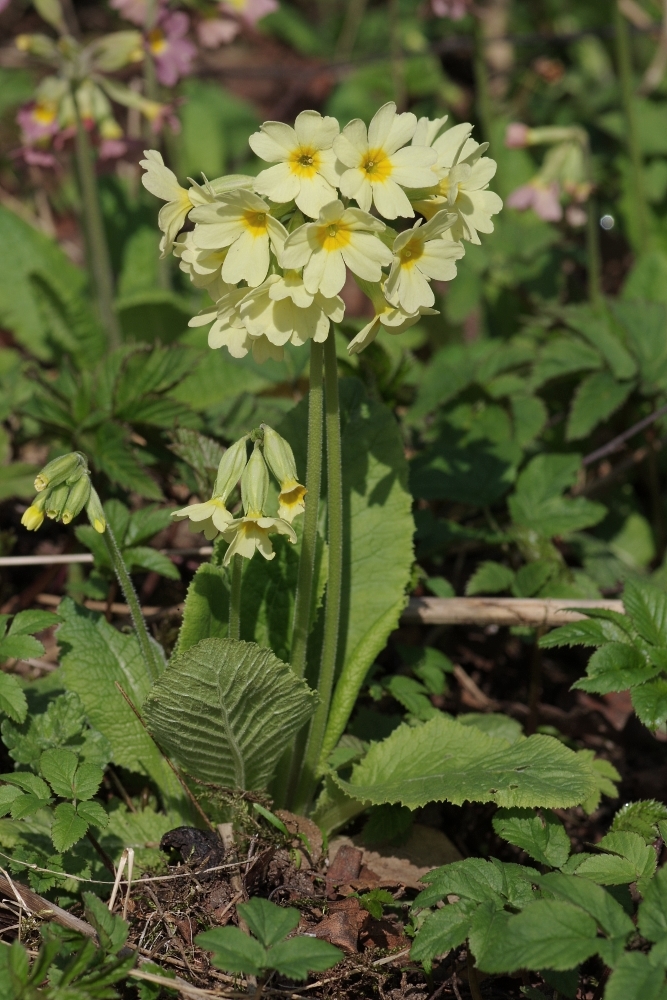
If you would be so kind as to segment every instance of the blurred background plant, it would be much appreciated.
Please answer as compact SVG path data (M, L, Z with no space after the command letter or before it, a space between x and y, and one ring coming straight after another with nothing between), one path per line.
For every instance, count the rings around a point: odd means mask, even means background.
M187 326L207 298L169 258L158 259L157 202L138 182L144 147L158 148L181 182L261 170L246 141L262 120L291 120L304 108L367 121L387 99L420 115L472 122L499 166L491 186L507 203L482 245L468 244L456 282L436 284L437 316L427 316L401 336L380 338L350 358L345 346L368 321L366 301L352 283L343 288L347 317L336 334L341 372L362 379L370 393L394 408L411 462L422 579L439 579L442 593L506 592L560 596L615 595L632 573L665 582L664 416L641 428L615 451L596 457L601 447L664 405L667 397L667 16L658 0L513 3L509 0L331 0L201 0L167 4L164 0L4 1L0 13L0 548L3 555L76 549L86 538L53 523L37 542L15 530L29 496L32 468L62 451L83 448L119 518L155 500L180 505L205 493L221 449L259 419L277 423L302 397L308 378L306 353L287 348L283 362L235 358L206 348L206 330ZM165 604L181 598L197 562L187 552L193 538L148 516L159 544L184 551L172 573L143 554L131 566ZM97 556L93 579L86 585L81 567L49 570L52 586L103 596L105 569ZM562 513L529 526L525 496L539 478L545 510L561 504ZM34 569L3 577L2 600L11 601L34 585Z

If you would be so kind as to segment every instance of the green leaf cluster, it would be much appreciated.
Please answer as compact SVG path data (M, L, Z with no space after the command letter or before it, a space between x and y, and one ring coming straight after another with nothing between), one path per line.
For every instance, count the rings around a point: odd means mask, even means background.
M34 610L18 612L13 618L9 615L0 615L0 663L12 658L19 659L38 658L44 654L44 646L33 634L51 627L59 622L59 617L49 612ZM16 677L10 674L0 672L0 711L18 724L24 722L28 708L26 698Z
M273 969L289 979L304 980L309 972L326 970L340 961L343 956L340 950L327 942L304 936L287 937L299 924L300 914L296 908L284 908L256 896L247 903L238 905L239 913L251 930L253 937L234 927L214 928L197 936L196 944L213 953L213 965L228 972L259 976Z

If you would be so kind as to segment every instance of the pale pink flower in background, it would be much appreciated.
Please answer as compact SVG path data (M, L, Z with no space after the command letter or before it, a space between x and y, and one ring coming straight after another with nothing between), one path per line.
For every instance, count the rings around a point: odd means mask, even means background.
M44 151L27 146L19 150L18 154L28 165L48 168L52 168L57 165L57 161L54 155Z
M10 0L0 0L0 13L2 13L8 6L10 2Z
M462 20L468 13L468 4L467 0L431 0L431 6L435 16L440 17L447 18L454 21Z
M139 26L144 26L146 21L148 5L146 0L110 0L110 6L119 12L123 18ZM161 2L158 7L163 7Z
M198 40L202 47L214 50L223 44L229 44L241 30L239 22L228 18L203 18L196 23L195 28Z
M574 228L579 228L585 225L588 217L586 210L577 205L569 205L565 212L565 217L568 224Z
M59 130L56 105L52 102L38 101L23 106L16 115L16 120L21 129L23 142L28 145L48 139L54 136Z
M525 124L517 122L512 122L507 127L505 138L505 146L508 148L524 148L528 145L527 141L529 129Z
M98 151L100 159L116 159L122 157L128 151L128 145L124 140L116 138L104 138L99 146Z
M563 210L559 200L560 192L559 185L554 181L547 185L533 181L514 190L506 200L506 205L519 210L525 210L530 208L541 218L545 221L554 222L560 221L563 215Z
M174 86L180 78L189 75L197 52L196 46L186 37L190 24L189 17L181 10L162 15L158 25L148 33L148 47L155 61L156 71L159 82L165 86Z
M219 5L222 13L234 14L243 20L252 25L256 24L259 20L278 9L279 3L275 0L223 0Z

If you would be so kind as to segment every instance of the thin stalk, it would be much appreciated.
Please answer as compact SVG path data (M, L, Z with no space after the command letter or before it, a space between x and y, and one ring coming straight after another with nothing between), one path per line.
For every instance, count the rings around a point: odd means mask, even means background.
M583 145L584 160L587 180L591 187L591 194L587 203L586 243L588 274L588 296L592 304L599 304L602 300L602 295L601 272L602 272L596 200L593 193L595 185L589 139L587 135Z
M149 676L153 682L157 680L161 672L156 653L153 649L147 626L141 610L140 602L111 528L108 522L103 534L111 561L130 613L140 647Z
M229 612L228 637L232 639L240 640L240 622L241 592L243 561L243 557L237 554L232 558L232 569L231 590Z
M318 683L319 700L311 725L304 760L303 769L296 796L295 811L303 811L312 798L317 782L317 769L329 712L337 658L343 574L343 509L341 441L337 362L335 340L332 330L326 341L324 349L325 371L325 414L327 465L328 568L323 642Z
M89 263L92 280L95 289L100 318L106 330L111 348L120 347L121 339L120 325L114 307L114 280L104 226L97 183L89 138L80 116L75 89L73 86L71 91L76 119L76 161Z
M474 957L468 947L467 960L467 969L469 986L472 1000L482 1000L482 995L480 989Z
M367 0L348 0L343 24L337 42L335 52L336 58L343 60L348 59L352 54L367 5Z
M311 342L306 487L304 522L295 601L291 655L292 670L300 677L304 676L312 603L312 593L316 552L319 503L322 469L323 423L324 397L323 385L323 344Z
M486 141L491 141L491 136L493 116L491 103L488 69L485 56L485 50L486 42L480 20L477 17L475 25L475 45L473 62L476 100L475 100L477 115L481 126L482 138Z
M643 161L638 129L635 101L630 42L627 23L620 8L619 0L612 0L617 62L623 109L626 120L627 149L630 161L635 204L635 250L640 253L645 250L650 237L648 204L644 184Z
M295 601L291 653L291 667L297 675L302 678L305 672L312 601L322 469L324 395L323 386L323 345L311 341L306 488L304 522ZM296 737L292 747L287 750L279 766L273 789L274 803L281 805L292 800L295 794L300 776L308 729L304 728Z

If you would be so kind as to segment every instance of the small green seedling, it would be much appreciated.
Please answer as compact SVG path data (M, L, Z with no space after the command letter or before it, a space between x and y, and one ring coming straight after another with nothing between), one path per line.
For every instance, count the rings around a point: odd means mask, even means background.
M253 937L234 927L215 928L198 935L195 941L200 947L213 953L213 965L229 973L259 976L273 970L290 979L304 980L310 972L319 972L330 968L343 958L342 951L326 942L301 935L287 940L287 936L299 924L299 911L294 908L283 908L267 900L255 897L245 904L239 904L238 911L249 927Z
M357 896L362 907L368 911L373 918L380 920L383 916L385 905L392 905L395 901L393 896L388 890L376 888L366 893Z

